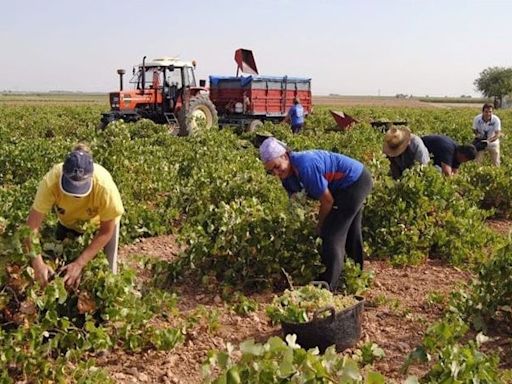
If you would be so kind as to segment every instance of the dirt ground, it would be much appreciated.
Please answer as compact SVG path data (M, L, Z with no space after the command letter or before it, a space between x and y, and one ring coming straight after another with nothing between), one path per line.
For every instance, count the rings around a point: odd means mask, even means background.
M313 96L313 105L333 105L342 107L345 106L349 107L354 106L368 106L391 107L425 108L459 108L463 107L468 108L474 108L477 110L481 108L481 104L475 103L424 102L414 98L407 99L405 98L365 96Z
M366 300L363 322L363 334L359 345L368 341L374 342L384 349L386 356L374 364L374 368L386 376L390 382L402 382L406 376L400 374L399 370L406 357L421 341L427 327L439 318L449 293L471 278L470 273L444 264L435 260L430 260L422 266L395 268L383 261L367 261L364 268L375 271L374 287L365 295ZM260 304L258 310L246 316L240 316L231 311L229 304L224 303L217 292L209 292L193 284L176 287L180 298L179 309L181 313L190 313L198 306L202 306L207 314L216 314L216 327L210 327L207 322L201 324L186 336L185 342L169 352L157 351L146 351L139 353L129 353L117 350L96 357L98 365L105 367L118 383L198 383L202 382L201 367L210 349L224 349L227 341L236 345L242 341L251 338L263 342L271 336L280 334L280 328L270 324L264 308L273 298L272 292L250 296ZM123 248L120 253L120 259L135 267L134 256L139 255L167 259L175 258L179 250L172 235L155 238L145 239ZM511 348L510 339L497 338L492 349L503 352ZM510 222L494 221L490 225L504 233L510 230ZM427 367L411 367L409 374L422 375ZM144 279L148 277L139 265L140 278ZM505 366L512 366L512 361L504 361Z

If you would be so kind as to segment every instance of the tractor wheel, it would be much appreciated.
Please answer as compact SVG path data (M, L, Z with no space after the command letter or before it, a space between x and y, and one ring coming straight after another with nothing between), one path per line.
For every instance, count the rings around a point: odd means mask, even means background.
M197 95L199 96L192 97L186 113L180 112L178 117L180 128L180 136L185 136L192 135L201 131L202 130L207 130L217 123L218 117L216 109L214 105L207 95Z
M103 113L101 118L100 121L96 127L96 131L98 132L102 131L112 122L118 119L119 118L116 114L115 112L111 111L112 112Z
M263 126L263 122L261 120L255 119L256 120L251 120L250 122L246 127L246 132L254 132L259 128Z
M96 127L96 131L98 132L102 131L107 127L109 123L108 122L100 121L100 122Z

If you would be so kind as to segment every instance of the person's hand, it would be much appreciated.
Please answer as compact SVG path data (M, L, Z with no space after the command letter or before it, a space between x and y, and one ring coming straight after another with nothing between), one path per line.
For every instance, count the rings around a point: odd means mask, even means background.
M32 268L34 269L34 273L36 281L38 281L41 286L44 287L48 284L49 279L54 273L53 269L46 264L44 262L41 256L38 256L33 259L32 264Z
M63 280L64 283L67 288L74 289L78 288L80 282L81 274L83 266L77 259L71 263L67 265L62 268L62 272L66 272L65 273Z

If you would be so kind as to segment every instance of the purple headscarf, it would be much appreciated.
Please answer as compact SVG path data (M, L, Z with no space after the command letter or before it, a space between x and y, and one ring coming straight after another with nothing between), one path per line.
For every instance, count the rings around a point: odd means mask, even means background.
M265 139L259 148L260 152L260 157L263 163L266 163L275 159L281 156L286 153L287 149L286 144L280 141L273 137L268 137L270 138Z

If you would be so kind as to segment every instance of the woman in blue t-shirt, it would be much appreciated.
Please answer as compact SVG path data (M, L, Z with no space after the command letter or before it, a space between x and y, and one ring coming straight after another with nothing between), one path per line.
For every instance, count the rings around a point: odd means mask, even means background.
M331 290L336 289L343 267L345 252L363 269L363 243L361 227L362 213L364 201L371 191L373 185L371 175L362 163L343 155L322 150L314 150L298 152L289 151L285 144L274 138L270 137L264 141L260 147L260 156L267 172L280 178L283 186L290 196L297 192L304 190L309 197L320 201L317 232L322 237L322 261L326 269L318 279L328 282Z

